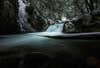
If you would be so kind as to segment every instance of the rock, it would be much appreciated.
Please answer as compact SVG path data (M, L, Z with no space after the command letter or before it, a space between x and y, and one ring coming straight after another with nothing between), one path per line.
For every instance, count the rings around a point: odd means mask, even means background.
M25 9L27 9L27 12L29 16L28 21L34 29L38 32L39 31L40 32L41 31L45 31L46 30L48 26L49 20L47 22L47 19L42 17L40 14L39 16L37 11L35 11L34 7L30 5L31 6L29 6Z
M96 24L92 21L92 16L88 14L84 14L84 15L77 17L73 19L72 20L73 24L74 24L77 31L78 32L91 32L91 28Z
M70 21L68 21L66 22L65 23L63 28L63 32L66 33L67 32L68 33L75 32L75 28L74 24Z

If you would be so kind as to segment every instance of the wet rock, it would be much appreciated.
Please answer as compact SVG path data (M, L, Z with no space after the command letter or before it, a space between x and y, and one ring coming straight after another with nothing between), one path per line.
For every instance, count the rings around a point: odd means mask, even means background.
M31 25L37 32L40 31L45 31L47 29L48 25L48 21L40 15L39 16L37 11L34 11L37 9L33 9L35 8L31 5L27 7L26 10L29 16L28 21Z
M67 23L66 21L63 28L63 32L66 33L70 33L75 32L76 28L75 30L75 26L71 21L67 21Z
M97 16L99 18L97 14L98 13L93 13L92 15L86 14L83 15L72 19L72 21L75 26L77 32L89 32L100 31L99 29L98 31L100 24L98 23L99 21L100 20L97 20Z

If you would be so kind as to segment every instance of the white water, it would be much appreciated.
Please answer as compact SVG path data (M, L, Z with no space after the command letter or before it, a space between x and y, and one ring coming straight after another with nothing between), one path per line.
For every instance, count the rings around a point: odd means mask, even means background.
M49 26L49 28L45 31L48 32L62 32L63 30L63 28L64 24L62 23L56 23L53 25Z
M31 30L32 32L33 29L28 22L27 18L28 20L28 14L26 12L26 3L25 5L26 0L18 0L19 6L18 14L19 20L18 20L20 28L21 31L25 32L27 30Z

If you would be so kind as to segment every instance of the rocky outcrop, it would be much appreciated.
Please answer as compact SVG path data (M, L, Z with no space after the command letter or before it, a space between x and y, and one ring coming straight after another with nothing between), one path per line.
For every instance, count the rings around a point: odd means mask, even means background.
M87 14L85 14L79 17L77 17L73 19L72 20L73 24L75 25L76 31L77 32L96 32L94 31L99 32L100 30L100 11L96 11L98 12L93 12L91 15Z
M48 26L48 22L47 18L44 17L40 14L42 13L38 11L38 8L34 8L34 4L33 6L31 2L29 7L28 5L26 9L26 10L29 16L28 21L31 25L36 31L45 31L46 30ZM41 9L41 11L42 11L42 10Z

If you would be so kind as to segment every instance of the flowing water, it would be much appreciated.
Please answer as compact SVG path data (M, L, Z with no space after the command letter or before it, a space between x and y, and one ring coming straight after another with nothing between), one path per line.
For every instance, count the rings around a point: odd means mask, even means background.
M62 32L63 30L63 28L64 24L62 23L58 24L60 23L56 23L53 25L49 26L49 28L45 31L48 32Z
M25 5L26 1L27 0L18 0L19 6L18 14L19 20L18 20L20 28L20 30L24 32L29 30L32 31L33 31L33 29L29 23L28 22L28 15L26 11L26 3Z

